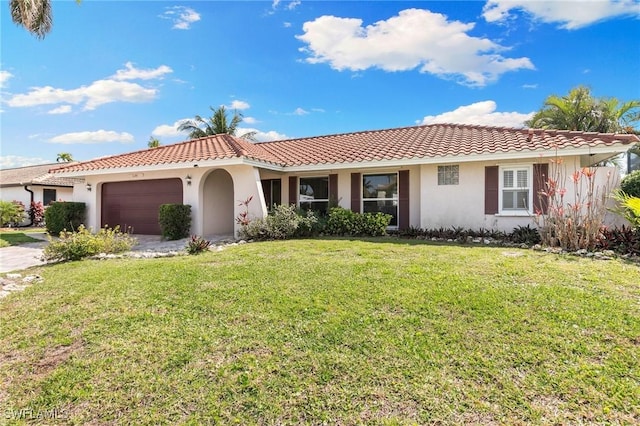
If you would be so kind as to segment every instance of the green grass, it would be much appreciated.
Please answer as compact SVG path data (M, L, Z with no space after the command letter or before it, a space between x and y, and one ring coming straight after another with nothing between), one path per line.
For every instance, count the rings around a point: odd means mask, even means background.
M522 250L423 244L393 240L370 241L318 240L254 243L192 257L140 260L82 261L37 269L46 281L0 301L0 413L19 409L56 410L71 424L412 424L637 424L640 420L640 267L620 261L601 261Z
M5 247L11 245L17 245L26 243L37 242L41 242L42 240L31 237L22 232L0 232L0 240L6 244L0 243L0 247Z

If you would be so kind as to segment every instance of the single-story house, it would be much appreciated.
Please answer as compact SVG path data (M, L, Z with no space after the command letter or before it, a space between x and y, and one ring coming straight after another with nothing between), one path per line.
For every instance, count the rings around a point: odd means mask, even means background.
M73 201L73 195L74 185L79 185L84 181L80 178L72 178L50 173L49 171L60 164L54 163L7 169L0 169L0 199L4 201L21 201L27 210L30 208L31 202L42 202L43 206L48 206L51 202L58 201Z
M395 228L417 227L426 228L458 226L475 229L482 228L510 231L516 226L529 224L536 207L541 179L549 170L551 160L561 158L569 176L575 170L590 166L625 152L639 141L638 136L626 134L602 134L570 131L536 130L449 124L438 124L349 133L258 143L253 143L224 134L67 165L52 172L60 176L85 178L85 183L75 187L74 200L86 202L88 208L87 225L94 228L118 225L142 234L159 234L158 207L164 203L184 203L192 206L192 233L207 236L236 234L239 229L236 219L245 208L239 204L249 197L254 197L249 206L249 217L263 217L274 204L295 204L304 209L326 211L331 202L357 212L384 212L393 215L391 226Z

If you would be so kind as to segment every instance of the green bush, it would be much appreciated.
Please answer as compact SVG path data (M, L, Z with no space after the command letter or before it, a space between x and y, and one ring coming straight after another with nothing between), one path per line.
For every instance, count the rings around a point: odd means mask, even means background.
M274 207L273 211L265 218L255 219L244 225L240 231L240 235L244 238L258 240L277 240L308 236L314 232L318 219L312 211L302 214L297 211L295 206L278 205Z
M24 207L21 202L0 201L0 225L4 226L12 224L19 224L23 221L24 217Z
M86 207L85 203L79 202L53 202L45 211L45 219L47 232L52 235L58 236L62 231L69 230L77 230L84 221Z
M368 236L381 236L386 234L386 230L392 218L391 215L380 213L355 213L350 210L339 207L335 207L330 209L328 218L324 229L324 233L331 235Z
M620 190L629 196L636 197L640 198L640 169L625 176L622 180L620 186Z
M106 227L101 229L97 234L93 234L87 229L83 225L79 225L78 230L74 232L61 231L58 241L49 236L49 244L45 247L43 255L43 260L48 261L73 260L77 260L102 253L117 253L130 250L136 243L136 239L127 234L120 232L119 226L112 229Z
M191 224L191 206L182 204L162 204L159 209L159 223L161 228L162 236L170 240L175 240L188 237Z

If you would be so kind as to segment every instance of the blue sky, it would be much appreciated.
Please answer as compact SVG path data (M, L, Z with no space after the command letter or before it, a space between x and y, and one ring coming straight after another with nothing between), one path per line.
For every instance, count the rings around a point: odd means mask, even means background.
M256 130L261 141L443 122L455 122L518 127L552 94L564 95L575 85L589 85L594 95L616 97L621 100L640 99L640 3L636 1L571 1L555 2L490 0L485 2L315 1L94 1L54 1L54 30L41 41L11 22L7 0L0 1L1 168L56 161L57 152L70 152L77 161L143 149L152 135L166 145L187 139L175 130L181 120L210 114L209 106L236 109L246 117L239 131Z

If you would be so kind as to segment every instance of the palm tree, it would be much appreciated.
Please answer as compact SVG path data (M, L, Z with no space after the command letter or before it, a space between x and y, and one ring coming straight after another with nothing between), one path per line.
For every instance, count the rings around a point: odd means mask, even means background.
M233 116L229 122L226 109L223 105L216 109L210 106L213 115L206 120L197 114L193 120L186 120L179 125L178 130L188 132L190 139L196 139L202 137L219 134L227 134L236 136L237 126L241 123L243 118L242 114L234 110ZM255 141L255 137L256 131L251 131L238 136L250 141Z
M543 108L534 115L530 120L525 123L529 128L535 128L601 132L606 133L629 133L634 132L634 127L640 120L640 101L636 100L621 103L615 98L607 98L597 99L592 96L589 88L580 86L571 90L567 96L561 97L552 94L545 100Z
M51 31L52 25L52 13L50 0L10 0L10 11L13 22L24 27L38 38L43 38Z
M152 136L149 139L148 143L148 147L151 148L156 148L160 146L161 146L161 142L156 138Z
M66 152L62 152L64 153L58 153L57 156L56 162L70 162L74 161L71 154Z

